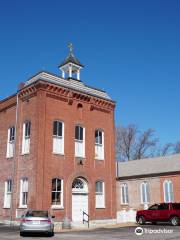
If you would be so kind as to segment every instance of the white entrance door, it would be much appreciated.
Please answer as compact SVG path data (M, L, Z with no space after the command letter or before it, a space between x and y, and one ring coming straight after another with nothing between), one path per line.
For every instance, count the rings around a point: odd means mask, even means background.
M88 187L87 183L84 179L80 178L75 178L72 184L72 221L75 222L82 222L83 220L83 210L87 215L88 213ZM84 216L84 219L87 220L87 216Z
M88 215L88 194L81 194L77 193L79 194L72 194L72 221L77 222L82 222L83 220L83 211L87 213ZM86 220L86 215L85 218Z

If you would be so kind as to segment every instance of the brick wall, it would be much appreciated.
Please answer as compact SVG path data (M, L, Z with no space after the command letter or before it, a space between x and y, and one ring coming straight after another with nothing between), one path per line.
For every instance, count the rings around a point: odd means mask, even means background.
M94 109L90 101L75 98L70 102L65 98L63 99L53 92L50 95L46 89L37 86L35 93L28 92L20 93L17 110L17 131L15 156L11 159L6 159L7 132L9 125L15 125L16 119L16 98L14 97L0 104L0 162L1 166L0 173L0 217L6 219L9 214L9 209L3 209L4 187L4 183L6 179L12 177L14 172L13 212L14 217L15 212L19 207L20 178L24 177L28 177L29 182L28 207L35 209L48 209L60 219L66 216L71 218L72 181L77 177L82 176L88 181L89 196L89 213L91 219L108 219L115 218L116 208L115 156L114 147L114 108L107 111L103 111L104 107ZM52 154L52 133L53 121L58 119L64 122L65 130L65 152L64 156ZM79 165L74 156L74 128L76 124L82 124L85 128L85 148L86 154L84 165ZM59 210L51 210L51 182L53 177L58 177L64 180L64 209ZM105 161L95 160L94 147L94 133L97 128L103 129L105 136ZM22 141L22 128L24 120L31 120L31 125L30 154L26 155L21 155ZM102 179L105 183L105 209L95 209L95 182ZM78 102L82 104L82 111L77 108ZM8 105L8 101L14 102L13 106ZM8 108L5 110L5 102Z

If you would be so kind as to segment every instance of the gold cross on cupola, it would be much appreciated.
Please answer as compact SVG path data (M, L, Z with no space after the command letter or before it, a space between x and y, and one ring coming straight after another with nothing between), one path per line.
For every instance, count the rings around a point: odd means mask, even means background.
M60 64L59 68L62 72L62 78L72 78L80 81L80 70L84 67L80 62L75 56L73 52L73 48L74 48L72 43L69 43L68 46L69 50L69 54L64 61ZM66 77L67 76L69 77Z

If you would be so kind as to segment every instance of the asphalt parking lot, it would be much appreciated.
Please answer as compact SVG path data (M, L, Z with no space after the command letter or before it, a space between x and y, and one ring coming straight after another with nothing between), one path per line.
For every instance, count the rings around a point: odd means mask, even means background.
M94 230L86 231L73 231L60 233L56 233L53 237L48 238L54 240L60 239L63 240L134 240L139 239L156 240L172 240L176 239L179 240L180 238L180 226L176 227L174 227L167 225L147 225L142 227L144 232L142 235L141 231L138 231L140 235L136 235L135 232L136 227L125 227L106 229L108 228L103 228ZM28 240L43 239L41 240L49 239L44 235L40 235L38 234L34 235L30 235L23 237L19 237L19 232L17 227L13 228L14 227L10 228L9 226L0 225L0 240L17 240L22 239Z

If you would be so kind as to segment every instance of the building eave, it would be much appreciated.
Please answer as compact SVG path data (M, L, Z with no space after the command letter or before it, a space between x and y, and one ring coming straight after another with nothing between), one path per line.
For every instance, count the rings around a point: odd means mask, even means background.
M17 94L17 92L13 94L1 100L0 99L0 104L6 101L7 101L12 98L16 96Z
M63 79L59 76L55 74L53 74L47 71L41 71L39 72L28 79L25 85L22 89L23 89L27 86L29 86L33 83L38 81L39 80L45 81L47 82L51 82L51 80L41 76L42 73L47 74L51 76L53 76L59 79L60 80L61 79L67 81L68 81L67 79ZM75 88L74 88L71 86L64 86L64 84L62 84L59 80L58 84L57 83L53 83L55 84L59 85L68 89L80 92L81 93L87 94L91 96L99 98L110 102L114 104L116 104L116 101L115 101L110 98L108 98L87 92L85 92L79 89ZM85 87L93 89L102 93L105 93L106 95L106 91L96 88L89 86L85 84L84 85ZM29 83L27 82L32 81L32 82ZM33 79L34 77L34 81Z
M135 179L148 178L158 177L165 176L175 175L180 174L180 170L178 171L174 171L170 172L172 171L167 172L163 172L148 174L130 175L132 176L115 177L117 178L115 179L119 181L124 180L131 180Z

